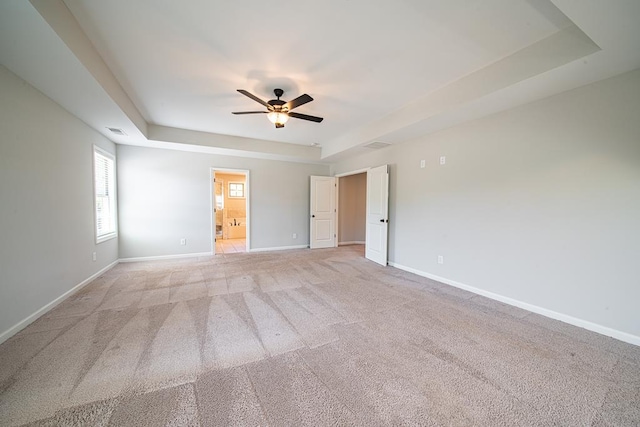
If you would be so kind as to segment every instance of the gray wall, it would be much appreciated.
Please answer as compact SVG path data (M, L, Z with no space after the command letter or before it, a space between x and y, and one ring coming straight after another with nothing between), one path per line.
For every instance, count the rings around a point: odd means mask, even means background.
M120 236L120 258L131 258L211 252L211 206L210 167L249 170L250 245L252 249L305 245L309 244L309 175L329 175L329 166L246 158L118 145L118 185ZM182 237L188 242L184 247L179 244ZM297 239L292 238L293 233L297 233Z
M115 145L0 65L0 222L1 237L0 242L0 335L118 258L117 238L95 245L93 190L93 143L115 154ZM97 252L97 262L92 261L93 251Z
M367 177L366 173L360 173L339 178L339 201L338 224L338 239L339 243L364 242L366 229L366 187Z
M339 163L332 167L334 173L340 173L386 163L391 164L390 187L390 260L401 265L640 337L640 180L640 69L632 72L517 108ZM444 255L444 265L437 265L437 255ZM445 155L445 166L438 165L438 157ZM426 168L420 169L420 159L426 159Z

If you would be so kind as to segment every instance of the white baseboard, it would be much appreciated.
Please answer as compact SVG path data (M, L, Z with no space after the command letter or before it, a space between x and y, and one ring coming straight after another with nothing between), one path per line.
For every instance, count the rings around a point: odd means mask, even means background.
M294 246L282 246L278 247L260 248L253 248L247 251L250 252L260 252L275 251L284 250L301 249L305 249L309 247L309 245L298 245Z
M364 245L365 243L365 241L348 241L346 242L338 242L338 246L355 245Z
M95 273L72 288L54 300L42 307L38 310L13 326L0 334L0 344L2 343L23 329L38 318L46 313L58 305L70 296L95 279L118 264L119 260L117 260Z
M122 263L137 262L148 261L165 260L187 258L204 257L209 256L213 256L213 252L204 252L200 253L179 254L171 255L153 256L143 257L121 258L119 261Z
M640 337L588 321L531 304L478 288L409 267L395 263L389 262L390 266L409 272L458 288L529 311L553 319L557 320L595 332L632 344L640 346Z

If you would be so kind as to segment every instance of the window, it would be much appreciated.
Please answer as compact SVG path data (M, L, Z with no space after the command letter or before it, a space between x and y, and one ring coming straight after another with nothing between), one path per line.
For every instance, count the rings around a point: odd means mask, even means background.
M115 189L115 160L114 156L94 146L94 180L95 202L96 244L110 239L116 237L117 233L116 228L116 212Z
M232 198L243 198L245 197L244 192L244 183L229 183L229 197Z

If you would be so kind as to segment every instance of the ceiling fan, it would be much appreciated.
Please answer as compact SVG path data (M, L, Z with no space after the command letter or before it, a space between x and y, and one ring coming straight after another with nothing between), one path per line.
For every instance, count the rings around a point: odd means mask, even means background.
M290 117L300 119L321 123L324 118L292 112L291 110L314 100L306 93L288 102L279 99L285 92L281 89L275 88L274 93L277 99L270 100L266 102L245 90L239 89L237 91L259 103L266 107L268 111L257 111L235 112L231 113L236 115L249 114L267 114L269 120L274 123L276 128L283 128Z

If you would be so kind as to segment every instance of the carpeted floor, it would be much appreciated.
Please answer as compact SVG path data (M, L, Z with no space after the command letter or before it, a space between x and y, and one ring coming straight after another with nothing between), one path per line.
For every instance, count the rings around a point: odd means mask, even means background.
M167 426L341 425L620 426L640 424L640 348L511 307L389 267L383 268L364 259L361 247L343 247L336 249L224 255L176 261L120 264L0 346L0 425L64 426L68 425Z

